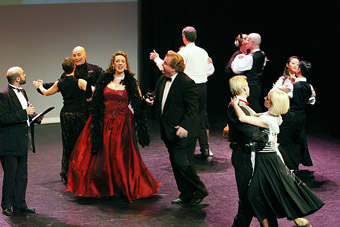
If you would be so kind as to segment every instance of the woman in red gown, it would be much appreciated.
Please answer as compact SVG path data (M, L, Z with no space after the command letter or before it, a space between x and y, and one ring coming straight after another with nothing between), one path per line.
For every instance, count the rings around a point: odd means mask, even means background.
M78 196L85 197L95 197L99 198L112 196L117 193L126 197L131 204L134 199L149 197L155 195L159 190L161 184L153 177L143 162L138 149L137 140L142 146L149 145L150 140L146 123L140 91L136 81L129 69L128 60L126 53L119 51L113 55L109 66L105 73L98 79L93 97L93 104L90 117L87 122L76 144L71 156L70 160L68 180L66 191L69 191ZM133 111L128 107L130 103Z

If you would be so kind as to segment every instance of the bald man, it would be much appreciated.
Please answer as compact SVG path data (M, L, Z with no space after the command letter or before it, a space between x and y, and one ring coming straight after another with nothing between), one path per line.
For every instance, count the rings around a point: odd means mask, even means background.
M96 81L100 74L104 72L104 70L100 67L96 65L92 64L86 62L87 54L84 47L80 46L77 46L73 49L72 54L73 59L75 62L76 67L75 74L75 78L78 79L84 79L88 81L94 85L95 81Z
M78 46L74 48L72 52L72 56L74 61L76 65L80 66L85 64L87 56L87 54L84 48L85 47L79 46Z
M84 93L84 100L85 106L89 107L87 101L86 103L86 98L90 98L92 94L91 85L94 86L98 78L101 73L104 73L104 70L100 67L96 65L88 63L86 60L87 56L87 54L84 47L80 46L76 46L73 50L72 52L72 56L76 66L76 69L74 73L74 77L77 79L83 79L87 81L88 82L87 84L89 88L86 93L86 96ZM52 86L55 82L51 83L44 83L43 85L45 89L47 89ZM61 76L62 79L66 76L64 72ZM37 89L39 93L41 93L39 89Z
M264 68L266 64L266 57L264 52L260 50L261 40L261 36L257 33L252 33L247 36L248 47L251 51L249 55L240 54L235 57L231 65L233 72L238 75L242 74L246 76L250 90L250 95L248 98L249 106L258 113L263 112L261 94L262 96L262 76Z
M0 93L0 150L1 164L4 172L2 192L2 198L1 205L5 216L10 216L16 213L35 213L34 209L28 208L25 199L27 183L27 161L29 142L31 142L33 153L35 150L34 145L33 124L29 125L29 121L34 114L34 108L29 104L27 95L21 86L26 83L26 76L22 68L16 66L8 69L6 76L9 84ZM29 141L29 132L31 132L31 139L33 140Z

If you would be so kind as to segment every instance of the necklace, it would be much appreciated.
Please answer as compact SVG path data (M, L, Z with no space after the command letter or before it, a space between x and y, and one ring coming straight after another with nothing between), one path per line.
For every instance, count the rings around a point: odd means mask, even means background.
M121 77L114 76L114 79L119 80L124 80L125 76L119 76Z

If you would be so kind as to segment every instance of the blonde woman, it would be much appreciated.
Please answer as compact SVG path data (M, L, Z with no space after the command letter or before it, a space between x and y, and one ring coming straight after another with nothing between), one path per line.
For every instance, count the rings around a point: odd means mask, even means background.
M285 217L290 220L294 220L297 226L310 226L308 220L300 218L313 213L320 209L324 204L309 188L286 167L280 154L278 149L277 136L279 132L279 126L282 122L281 114L287 113L289 106L289 100L288 96L285 92L278 90L272 90L265 98L264 106L269 110L264 113L251 116L246 116L238 105L239 101L237 97L233 99L232 103L236 113L240 121L263 128L263 131L268 134L269 139L267 145L260 151L256 151L256 157L253 161L253 175L248 187L247 198L250 205L254 211L255 215L264 227L269 226L268 221L269 217L283 218Z

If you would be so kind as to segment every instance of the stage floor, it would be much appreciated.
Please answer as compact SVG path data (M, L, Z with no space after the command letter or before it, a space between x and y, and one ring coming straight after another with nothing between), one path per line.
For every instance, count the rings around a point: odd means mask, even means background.
M156 179L162 183L159 194L151 198L136 200L131 204L114 198L110 199L80 199L65 191L65 186L61 181L59 176L62 150L60 124L49 124L36 126L36 154L29 153L28 169L29 173L27 193L26 197L28 206L36 209L37 213L33 215L8 217L0 214L0 226L127 226L150 226L154 227L163 226L186 226L190 227L207 226L225 227L230 226L237 211L237 192L233 168L230 160L231 156L228 139L221 136L225 122L214 118L211 122L210 146L215 158L210 164L197 160L195 164L199 175L209 191L209 196L205 198L199 206L184 206L172 205L170 201L177 198L179 194L175 183L166 148L160 139L158 122L154 120L149 120L151 135L151 145L146 148L140 148L140 152L146 165ZM325 203L324 207L316 213L307 217L313 227L330 226L339 226L340 220L340 193L339 189L340 181L340 140L332 138L316 130L308 135L309 148L314 165L313 167L301 167L301 177ZM295 226L293 222L280 218L278 226L287 227ZM254 217L251 227L259 226L258 221ZM0 176L2 182L3 172L1 167ZM197 146L196 153L200 150Z

